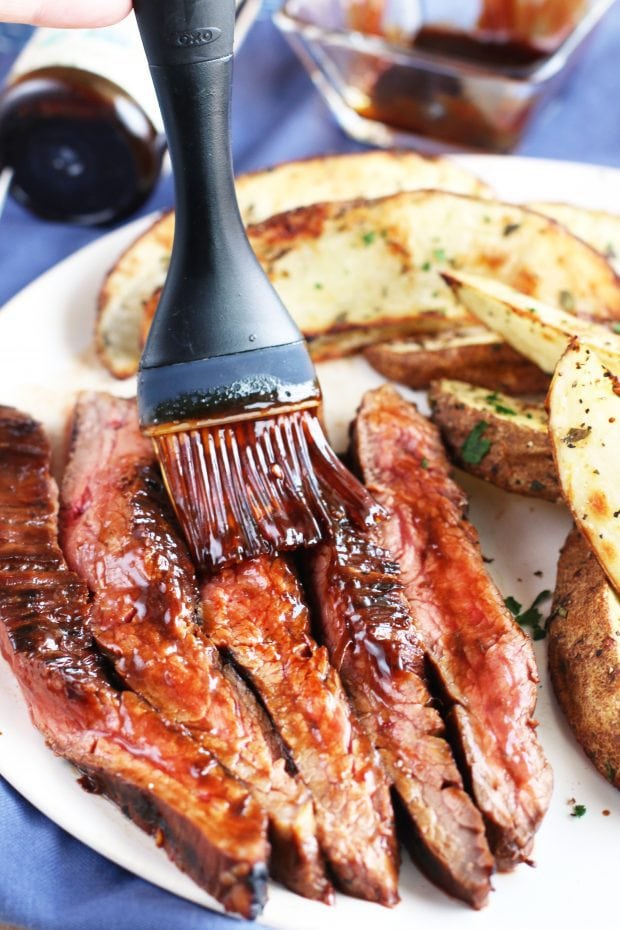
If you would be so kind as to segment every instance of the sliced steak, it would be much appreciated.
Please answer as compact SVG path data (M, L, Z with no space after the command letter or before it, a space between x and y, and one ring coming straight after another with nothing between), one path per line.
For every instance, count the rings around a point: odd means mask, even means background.
M269 722L245 684L230 667L224 667L216 647L196 624L198 590L193 565L177 531L150 444L140 433L135 402L101 394L82 394L74 415L71 452L61 489L61 540L69 566L83 578L95 596L90 628L97 642L109 657L122 680L168 719L183 726L233 774L247 784L269 815L272 856L270 865L273 875L293 890L308 897L329 901L333 890L326 876L317 837L312 798L302 781L289 775Z
M463 787L462 780L444 734L443 722L434 707L424 679L424 658L400 580L400 570L387 551L373 543L370 535L352 526L342 511L334 511L333 536L308 555L308 579L321 635L365 731L381 755L381 759L399 797L406 818L404 838L414 858L428 877L449 893L479 908L487 902L493 863L485 835L482 817Z
M465 495L449 477L449 468L437 429L389 386L367 393L355 422L354 451L368 487L391 516L380 526L382 543L400 563L404 588L420 638L436 672L474 798L484 817L489 841L499 868L506 870L529 857L535 832L547 808L552 784L551 771L536 736L533 715L538 677L530 641L514 621L484 566L475 529L464 519Z
M262 557L227 568L203 582L202 605L205 628L219 647L226 650L255 687L314 798L320 842L339 887L349 894L392 906L397 900L397 857L388 784L370 744L353 715L337 673L330 664L326 650L317 646L310 636L309 617L297 578L285 559Z
M242 784L228 775L210 754L183 732L174 730L138 696L113 688L86 627L89 605L87 589L65 564L57 542L57 491L49 472L50 449L40 426L11 408L2 407L0 417L0 648L19 682L33 720L53 750L73 763L85 774L89 788L105 793L134 821L164 845L171 859L228 909L251 918L259 914L265 899L268 849L265 818L261 808ZM14 528L20 522L25 529L36 525L36 545L30 533L21 554L17 537L11 528L7 541L6 526ZM11 567L6 568L6 552L10 552Z

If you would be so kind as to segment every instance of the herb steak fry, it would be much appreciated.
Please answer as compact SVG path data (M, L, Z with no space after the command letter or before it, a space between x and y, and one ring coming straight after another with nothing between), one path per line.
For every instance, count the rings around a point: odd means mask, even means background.
M310 636L309 617L297 578L286 559L265 556L227 568L205 580L202 589L202 606L205 628L220 648L227 650L257 691L314 798L320 842L339 888L352 895L391 906L397 902L397 857L388 784L373 749L353 715L337 674L330 664L326 650L315 643Z
M87 588L67 568L57 542L57 489L50 475L50 449L40 425L11 408L0 407L0 648L20 684L32 718L52 749L78 767L85 774L89 788L104 793L148 833L154 834L177 865L229 909L250 918L260 914L265 898L268 848L264 815L245 787L228 775L212 756L182 732L175 731L137 695L116 691L86 629L89 605ZM24 530L21 544L18 526Z
M273 875L297 893L328 902L332 897L317 839L312 798L300 779L289 775L268 719L236 672L221 661L217 648L197 625L198 587L190 557L178 533L157 468L152 446L140 433L135 402L106 395L81 394L74 415L70 457L61 487L61 540L70 566L84 579L95 596L90 626L99 646L110 656L121 679L168 719L184 726L227 770L247 784L269 816L272 851L270 866Z
M399 797L406 820L405 840L421 869L442 888L478 908L485 904L489 893L493 859L488 848L481 815L465 791L439 716L425 682L423 655L400 581L400 570L385 550L375 544L370 535L354 527L343 512L334 511L331 539L322 543L309 555L309 582L323 641L341 677L362 725L376 748Z
M484 567L475 530L464 518L465 495L449 477L449 466L436 428L388 385L366 394L355 422L354 451L367 486L390 515L380 527L382 543L400 563L404 588L424 649L435 670L448 709L448 721L461 754L473 796L485 820L489 842L499 869L506 870L529 858L535 833L547 808L552 784L551 772L538 741L532 716L536 698L537 672L529 640L510 615Z

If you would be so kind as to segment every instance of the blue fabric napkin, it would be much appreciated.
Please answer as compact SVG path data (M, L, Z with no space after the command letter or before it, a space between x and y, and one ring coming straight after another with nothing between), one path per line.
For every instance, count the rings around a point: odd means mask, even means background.
M118 868L66 834L38 812L0 779L0 924L4 922L38 930L230 930L252 925L216 915L164 892ZM252 29L236 63L233 115L234 156L237 171L250 170L288 159L326 152L359 150L363 147L345 137L331 117L296 58L265 15ZM571 79L553 103L536 118L520 148L519 154L578 160L620 166L620 8L617 4L596 34ZM89 230L38 221L11 201L0 221L0 306L44 270L102 234L102 230ZM172 205L172 181L164 177L141 213Z

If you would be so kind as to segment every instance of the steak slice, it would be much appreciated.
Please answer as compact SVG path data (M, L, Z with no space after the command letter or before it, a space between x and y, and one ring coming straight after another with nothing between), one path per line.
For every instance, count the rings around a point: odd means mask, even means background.
M374 751L352 713L336 671L330 664L326 650L317 646L310 636L309 617L297 578L286 559L265 556L234 565L205 580L202 587L202 609L205 628L219 647L227 651L259 694L306 784L314 797L319 839L338 886L346 893L390 906L397 902L397 856L388 784Z
M381 542L400 563L404 588L420 639L436 673L449 712L447 717L456 739L475 800L485 819L488 838L499 868L505 871L528 859L536 831L548 806L552 783L551 771L536 736L533 715L538 677L530 641L514 621L485 570L475 529L464 520L465 495L449 477L449 466L436 428L389 386L366 393L354 425L354 450L367 486L390 515L380 527Z
M425 682L423 654L401 584L399 568L388 552L375 544L370 535L352 526L342 510L333 512L332 537L310 552L308 578L322 639L350 697L361 724L377 750L396 791L406 818L404 838L416 862L430 879L451 894L479 908L487 903L493 860L486 841L482 816L462 787L462 779L444 735L443 721L434 706Z
M119 693L109 681L104 660L94 650L90 634L86 630L89 607L88 591L73 572L68 571L57 543L57 489L49 474L50 448L39 424L9 407L0 408L0 649L20 684L33 721L53 750L77 766L85 774L89 788L101 791L117 803L126 814L164 846L171 859L228 909L248 917L257 917L265 901L268 848L264 813L245 787L226 773L215 759L184 732L174 730L140 698L129 692ZM20 521L25 530L35 524L37 543L27 531L23 554L13 529ZM20 568L6 567L6 549ZM11 526L9 542L4 531Z
M101 394L82 394L78 401L74 416L70 457L61 487L61 540L69 566L81 576L95 596L90 628L100 648L112 659L117 673L128 686L172 722L182 724L231 773L245 782L268 813L272 848L270 868L274 876L291 889L310 898L328 901L333 897L317 839L312 797L300 779L289 775L268 719L236 672L222 663L217 649L196 623L198 587L188 552L178 533L150 444L140 433L135 402Z

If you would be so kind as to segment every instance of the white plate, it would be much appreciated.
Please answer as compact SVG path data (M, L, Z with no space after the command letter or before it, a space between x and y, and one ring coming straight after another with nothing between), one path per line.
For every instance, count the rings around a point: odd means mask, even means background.
M428 930L483 930L539 928L547 917L565 928L599 924L606 926L617 909L619 796L587 761L571 735L554 702L546 671L545 642L536 645L542 681L537 712L540 736L556 775L552 805L535 842L536 869L521 866L513 874L495 877L496 890L487 909L477 914L439 893L406 860L401 875L402 904L390 911L339 895L335 906L329 909L272 886L262 922L284 930L339 930L343 927L372 928L379 921L383 930L416 926ZM129 395L135 385L112 380L98 365L90 348L96 297L103 273L149 220L141 220L104 237L51 270L19 294L0 312L0 402L19 406L44 422L57 440L74 391L84 387ZM215 908L214 902L168 862L164 853L105 799L83 793L70 766L53 756L31 724L21 694L6 664L0 660L0 772L19 792L64 829L110 859L159 886L201 904ZM570 522L563 508L518 498L464 478L472 499L472 518L481 533L485 555L495 558L490 568L503 593L528 606L541 589L553 587L557 554ZM502 157L466 156L460 160L490 183L504 199L561 199L620 212L620 171L578 165ZM334 444L343 446L348 422L364 389L382 381L359 357L320 366ZM569 798L587 806L587 814L578 820L570 816Z

